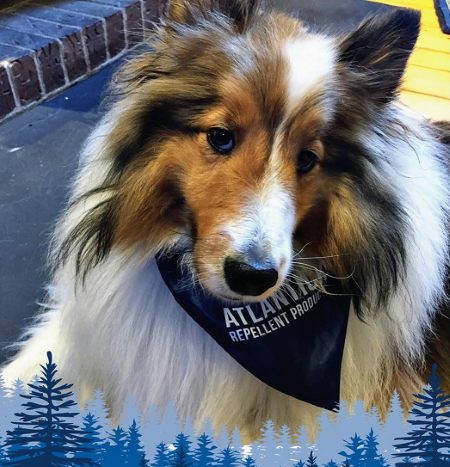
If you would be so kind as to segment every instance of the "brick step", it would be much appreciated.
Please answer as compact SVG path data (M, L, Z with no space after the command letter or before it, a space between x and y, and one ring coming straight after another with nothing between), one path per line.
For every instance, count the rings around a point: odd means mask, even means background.
M50 2L46 0L28 0L0 11L0 121L52 96L71 85L95 72L140 42L158 19L162 6L162 0L67 0Z

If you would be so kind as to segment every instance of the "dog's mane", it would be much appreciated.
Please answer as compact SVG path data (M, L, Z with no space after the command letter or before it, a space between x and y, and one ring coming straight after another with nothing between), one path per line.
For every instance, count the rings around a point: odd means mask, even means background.
M153 259L156 252L190 244L196 238L195 225L178 184L180 176L172 166L153 165L166 141L179 131L194 135L198 133L196 118L221 99L215 83L231 70L232 54L244 60L230 45L230 37L240 42L256 37L270 46L276 24L285 38L298 33L299 23L277 14L263 15L259 2L219 1L212 4L175 2L163 26L150 42L151 49L134 58L115 76L112 107L86 143L68 207L58 223L48 259L53 271L54 289L39 323L26 332L28 340L19 344L20 353L4 374L7 379L33 377L32 359L52 343L65 378L75 382L82 399L99 386L108 386L106 394L116 414L130 389L135 392L143 406L168 403L170 396L182 410L182 417L195 414L198 424L213 411L217 425L235 423L248 426L250 439L257 431L254 427L270 416L277 423L314 425L315 411L310 407L279 394L248 375L184 314L162 285ZM328 158L322 167L333 184L334 209L325 202L316 204L295 234L297 254L310 238L323 237L323 259L312 264L315 269L339 275L353 300L342 373L342 394L351 404L360 396L368 408L375 404L385 416L394 387L408 404L423 382L428 342L440 348L433 355L447 371L449 364L441 349L449 342L436 328L436 320L448 322L445 289L448 285L449 219L449 123L432 123L405 108L396 100L403 72L421 23L417 13L405 12L365 21L357 31L336 39L325 38L319 46L328 47L336 57L333 79L325 93L306 98L304 106L314 108L316 100L323 100L327 122L321 136ZM68 354L86 346L93 361L68 359ZM344 246L331 227L355 233ZM372 33L375 22L386 30L384 38ZM332 225L318 232L323 217ZM233 397L239 397L243 406L232 407ZM217 54L217 48L226 49L228 54ZM57 335L64 336L63 342L54 342Z

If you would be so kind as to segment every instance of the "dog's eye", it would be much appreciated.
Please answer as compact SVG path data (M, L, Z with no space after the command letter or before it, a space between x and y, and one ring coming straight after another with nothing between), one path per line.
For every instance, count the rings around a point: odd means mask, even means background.
M312 170L316 164L318 159L316 154L312 151L306 149L301 152L298 157L297 166L297 172L304 174Z
M221 128L215 127L210 129L207 133L207 138L208 142L213 149L218 152L224 154L229 154L233 149L235 145L234 136L230 131Z

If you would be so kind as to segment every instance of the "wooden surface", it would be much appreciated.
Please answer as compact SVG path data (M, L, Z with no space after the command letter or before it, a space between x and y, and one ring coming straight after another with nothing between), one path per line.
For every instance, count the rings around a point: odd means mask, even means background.
M367 0L379 3L422 10L422 20L421 31L416 48L411 57L407 70L401 96L402 101L412 108L430 117L437 119L450 119L450 35L446 35L441 32L433 4L433 0Z

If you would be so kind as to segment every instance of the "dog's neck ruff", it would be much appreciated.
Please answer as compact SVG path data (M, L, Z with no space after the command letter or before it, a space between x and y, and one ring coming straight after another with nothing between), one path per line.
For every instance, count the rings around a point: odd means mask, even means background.
M201 287L190 285L189 272L180 266L181 255L177 254L165 255L159 254L156 259L161 276L177 302L211 337L243 367L266 384L290 396L323 408L333 410L337 408L340 398L340 374L351 298L344 294L340 282L329 278L324 288L331 294L324 294L313 286L292 281L279 292L267 300L255 303L228 303L207 295Z

